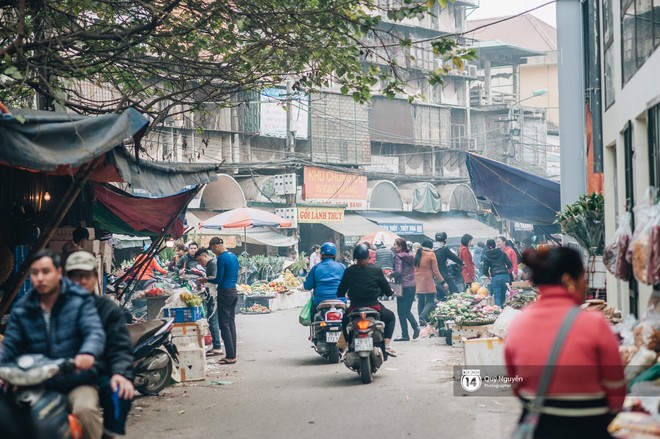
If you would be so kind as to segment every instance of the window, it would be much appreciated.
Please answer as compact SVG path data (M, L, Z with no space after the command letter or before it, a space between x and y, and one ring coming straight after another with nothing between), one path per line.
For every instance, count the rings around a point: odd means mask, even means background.
M648 135L649 161L650 183L651 186L660 187L660 103L648 110Z
M622 65L623 81L624 85L631 78L660 44L660 0L621 0ZM610 24L612 18L610 0L603 0L603 7L605 11L603 22L603 32L605 37L606 59L609 45L608 40L611 35Z
M614 63L613 34L613 30L612 25L613 21L612 0L602 0L603 17L604 53L604 76L602 84L604 84L603 93L604 93L603 100L605 104L605 109L608 109L615 101Z
M634 196L634 154L632 132L632 125L629 121L623 131L624 154L625 178L626 205L628 213L633 211L635 201ZM638 283L631 273L629 281L629 291L630 313L639 316L637 306L639 295ZM635 219L633 213L633 228Z

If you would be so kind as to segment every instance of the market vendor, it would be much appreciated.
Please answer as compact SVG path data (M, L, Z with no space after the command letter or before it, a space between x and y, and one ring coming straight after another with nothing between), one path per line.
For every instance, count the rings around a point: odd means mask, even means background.
M175 267L179 270L179 274L182 275L199 265L195 257L195 255L199 249L199 245L195 242L190 242L188 245L188 252L180 258Z
M144 259L147 258L147 261L142 266L136 273L137 286L139 289L143 289L154 281L154 270L164 275L168 274L167 270L161 267L156 260L154 256L148 256L146 251L139 255L135 260L135 265L142 264Z

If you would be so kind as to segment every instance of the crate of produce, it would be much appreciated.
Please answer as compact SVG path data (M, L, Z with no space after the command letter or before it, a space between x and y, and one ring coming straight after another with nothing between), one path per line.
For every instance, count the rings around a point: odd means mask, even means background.
M175 319L175 323L194 322L202 318L202 309L201 305L196 307L170 308L163 308L165 318L166 317L172 317Z

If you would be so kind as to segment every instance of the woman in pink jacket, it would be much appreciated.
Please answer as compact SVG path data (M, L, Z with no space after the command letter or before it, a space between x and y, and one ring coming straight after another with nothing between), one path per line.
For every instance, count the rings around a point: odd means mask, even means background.
M558 355L534 437L539 438L610 438L607 428L615 413L621 409L626 392L622 362L618 350L618 342L605 318L601 313L593 311L579 311L569 331ZM510 325L505 344L505 358L508 376L523 378L514 388L514 392L523 403L523 418L527 412L528 403L535 398L541 376L560 328L570 311L584 302L587 286L581 255L569 248L559 248L537 250L529 249L524 252L522 260L532 271L532 281L540 292L540 300L526 308Z
M434 278L443 284L444 288L449 288L439 271L436 257L432 249L434 244L429 240L425 240L420 249L416 254L414 260L414 273L416 289L416 293L418 298L418 303L419 325L424 326L428 323L429 317L429 313L435 306L435 297L436 291Z

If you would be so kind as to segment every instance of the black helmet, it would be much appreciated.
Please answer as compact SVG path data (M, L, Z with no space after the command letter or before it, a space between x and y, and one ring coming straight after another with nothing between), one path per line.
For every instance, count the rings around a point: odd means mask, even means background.
M447 234L444 232L437 232L435 235L435 240L438 241L443 242L447 240Z
M354 248L353 253L353 258L356 260L361 260L368 259L369 257L369 249L366 245L362 244L359 244Z

